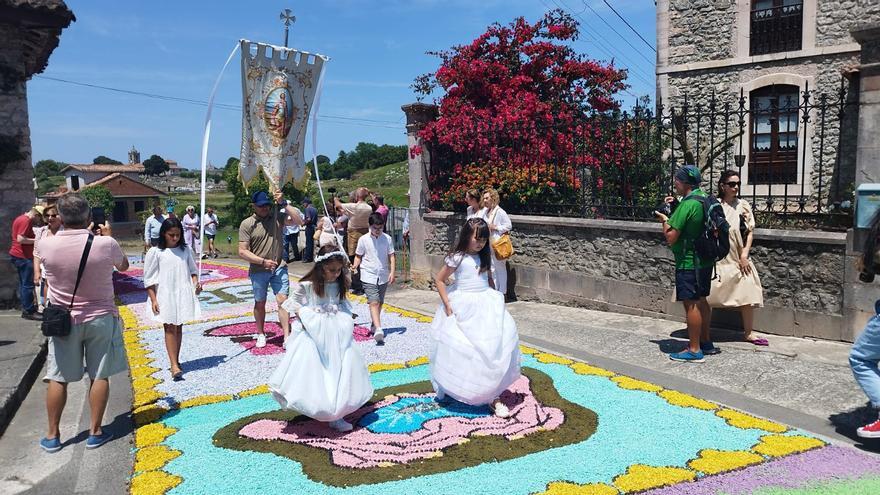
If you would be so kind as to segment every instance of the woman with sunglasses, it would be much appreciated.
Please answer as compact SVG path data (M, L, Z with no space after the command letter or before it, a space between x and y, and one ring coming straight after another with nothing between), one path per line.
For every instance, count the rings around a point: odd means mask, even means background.
M716 264L717 276L712 282L712 286L707 301L712 308L738 308L742 314L744 341L760 346L770 345L766 339L752 335L754 308L763 306L763 289L755 267L749 256L754 236L755 221L750 204L738 197L741 183L738 172L726 169L720 176L717 196L723 207L727 221L730 226L729 233L731 249L726 258Z
M44 208L42 215L45 225L34 229L35 237L35 247L43 238L55 235L61 229L61 220L55 205L49 205ZM43 273L42 259L35 255L34 258L34 285L37 289L39 305L45 308L45 300L48 289L48 285Z

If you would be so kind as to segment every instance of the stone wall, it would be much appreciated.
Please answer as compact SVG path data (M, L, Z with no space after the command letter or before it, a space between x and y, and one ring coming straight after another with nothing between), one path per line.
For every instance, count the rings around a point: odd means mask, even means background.
M669 0L669 63L682 64L701 61L725 59L733 56L733 43L736 21L736 9L733 1L727 0Z
M671 300L674 283L674 261L656 223L630 222L513 215L515 255L509 264L517 298L580 305L598 309L682 319L681 304ZM756 328L769 333L851 341L853 336L844 331L843 312L846 254L846 234L757 229L753 257L764 286L765 307L756 313ZM424 247L432 271L438 269L463 220L461 216L445 212L434 212L424 215L426 237ZM718 310L715 323L721 325L739 325L735 315Z
M830 46L845 43L851 43L855 42L850 33L855 27L863 23L872 21L876 22L880 21L880 3L876 0L818 0L816 23L816 46Z
M0 145L5 148L0 156L13 156L11 160L0 163L0 215L0 306L5 308L17 303L18 278L15 270L10 263L8 252L11 242L11 225L14 218L33 206L35 199L28 118L28 112L25 77L21 66L23 31L8 25L0 25L0 68L7 69L0 72Z

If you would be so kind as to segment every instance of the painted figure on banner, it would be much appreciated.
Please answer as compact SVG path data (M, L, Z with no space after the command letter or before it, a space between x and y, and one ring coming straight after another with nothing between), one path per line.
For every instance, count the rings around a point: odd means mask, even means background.
M273 135L280 140L286 138L290 131L293 112L291 106L287 103L290 99L289 92L286 87L279 87L269 92L266 98L265 105L265 114L264 118L268 129Z

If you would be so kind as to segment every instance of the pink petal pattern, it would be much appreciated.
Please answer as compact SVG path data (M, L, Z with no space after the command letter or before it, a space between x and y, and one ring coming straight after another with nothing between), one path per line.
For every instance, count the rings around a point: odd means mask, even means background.
M505 393L501 400L510 406L513 402L520 401L511 407L511 417L506 419L489 416L475 418L447 417L428 420L418 430L405 434L373 433L366 428L356 427L353 431L343 434L331 429L327 424L312 419L294 423L284 421L264 419L245 425L238 434L249 439L290 442L328 450L334 464L341 467L361 469L376 467L386 463L403 464L436 456L444 449L465 442L469 437L491 435L504 437L510 441L536 432L557 429L564 421L564 413L560 409L541 405L532 393L527 376L522 376ZM399 394L362 408L345 418L354 424L364 415L394 403L404 397L423 397L434 394Z

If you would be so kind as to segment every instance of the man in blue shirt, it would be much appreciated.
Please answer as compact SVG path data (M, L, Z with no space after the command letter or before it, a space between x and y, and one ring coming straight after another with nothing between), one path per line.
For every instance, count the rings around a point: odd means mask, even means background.
M144 236L145 246L145 251L149 249L150 247L158 245L160 228L165 219L162 215L162 209L158 206L154 206L152 211L153 215L147 218L145 226Z

